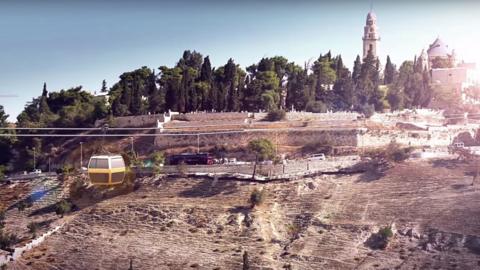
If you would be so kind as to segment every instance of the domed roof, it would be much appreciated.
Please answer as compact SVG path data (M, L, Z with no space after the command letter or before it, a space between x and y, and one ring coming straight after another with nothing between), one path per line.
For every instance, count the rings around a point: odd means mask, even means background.
M429 46L428 53L429 57L447 57L451 52L447 45L439 38L438 38Z
M376 21L377 18L375 13L372 11L370 11L367 16L367 22L370 21Z

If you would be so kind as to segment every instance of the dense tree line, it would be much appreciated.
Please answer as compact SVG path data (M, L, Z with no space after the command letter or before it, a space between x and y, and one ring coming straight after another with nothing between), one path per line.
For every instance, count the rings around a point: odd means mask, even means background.
M88 92L83 90L81 86L55 92L48 93L47 84L44 84L41 96L35 98L26 105L24 109L17 118L17 127L93 127L95 120L105 118L108 114L108 110L105 101L99 98L96 98ZM47 156L55 156L56 146L65 140L55 138L35 137L20 137L15 142L12 152L12 158L10 166L19 169L31 169L33 166L32 158L35 150L37 159L37 164L47 164ZM47 133L50 131L27 131L31 134L40 133Z
M171 110L181 112L204 111L239 111L303 110L312 112L339 111L346 110L363 112L367 114L388 109L414 108L427 106L434 95L428 71L422 69L420 61L405 61L398 70L387 56L385 68L380 66L380 61L370 54L364 60L357 56L351 71L345 66L341 55L333 56L330 52L320 55L314 62L300 66L281 56L263 58L258 62L243 69L230 58L224 66L212 67L209 57L187 49L174 67L161 66L154 70L144 67L120 75L119 80L109 88L104 80L99 91L110 96L107 104L103 98L95 97L80 87L49 93L45 83L41 94L26 105L23 111L17 118L17 126L22 127L85 127L92 126L96 120L110 116L124 116L161 113ZM18 159L30 160L34 147L39 154L39 159L44 159L55 147L55 140L43 140L39 138L22 138L14 143L14 151L9 147L9 153ZM5 114L0 109L0 125L6 125ZM0 141L0 148L13 144ZM0 159L0 166L8 161ZM30 169L32 164L25 163Z
M13 138L9 137L0 137L0 181L3 180L4 176L4 171L6 170L6 166L9 162L12 157L12 150ZM1 128L5 128L9 127L7 120L9 116L9 115L6 114L2 105L0 105L0 126ZM4 130L0 130L0 134L4 134L8 132Z
M358 56L354 63L352 72L345 66L341 56L332 56L330 52L321 56L310 65L300 66L281 56L263 58L258 62L243 69L230 58L224 66L213 68L208 57L204 57L198 52L185 51L182 57L174 67L160 66L156 72L146 67L122 74L119 81L110 90L112 104L111 113L115 116L123 116L165 112L169 110L182 112L201 111L251 111L283 109L304 110L314 112L324 112L328 110L354 110L359 111L409 108L427 106L433 94L429 84L429 71L418 69L420 65L409 61L404 62L398 71L388 56L383 75L379 60L370 54L363 60Z

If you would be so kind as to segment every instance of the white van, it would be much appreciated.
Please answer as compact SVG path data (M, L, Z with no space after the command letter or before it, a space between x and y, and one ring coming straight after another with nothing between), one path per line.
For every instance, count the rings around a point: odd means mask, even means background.
M325 154L321 153L317 153L319 154L313 154L310 156L308 158L309 161L320 160L324 160L326 159Z

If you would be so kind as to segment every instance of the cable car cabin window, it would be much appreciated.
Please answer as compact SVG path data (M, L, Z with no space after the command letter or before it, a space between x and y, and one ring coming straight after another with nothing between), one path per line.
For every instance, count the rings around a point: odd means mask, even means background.
M111 160L111 167L112 169L117 168L124 168L125 166L123 159L119 158L115 158Z
M117 173L112 173L111 178L111 182L115 183L118 182L122 182L124 178L124 174L126 173L122 172L115 172Z
M105 183L105 184L109 182L109 174L107 173L92 173L94 174L90 174L90 176L91 182L96 183Z
M99 169L109 169L108 160L109 159L92 159L90 166L90 168Z

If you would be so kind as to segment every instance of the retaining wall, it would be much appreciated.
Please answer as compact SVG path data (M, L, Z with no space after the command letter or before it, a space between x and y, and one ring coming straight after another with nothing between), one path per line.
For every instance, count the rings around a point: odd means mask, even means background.
M128 116L120 117L115 117L111 123L110 122L111 127L116 127L120 128L129 127L157 127L157 121L164 122L164 114L155 114L153 115ZM98 127L103 126L107 121L105 119L95 121L95 126Z
M325 160L307 161L309 160L290 160L285 165L281 164L273 165L264 165L258 164L256 173L259 175L272 177L273 176L279 176L287 174L294 174L309 171L333 172L351 167L359 161L359 156L346 156L344 157L332 157ZM162 173L170 174L179 173L180 169L184 173L188 174L199 173L214 173L212 174L228 173L253 174L254 164L243 164L241 165L186 165L181 168L180 166L164 166L162 169Z
M252 140L262 138L267 139L278 145L301 146L311 142L328 140L335 146L357 146L357 129L306 129L302 130L248 130L238 131L234 133L224 133L206 134L190 136L181 135L177 136L156 136L154 143L156 147L162 149L172 147L176 147L197 146L197 142L202 146L212 146L221 144L233 146L238 145L245 145Z

